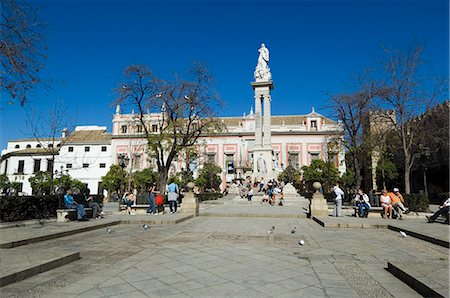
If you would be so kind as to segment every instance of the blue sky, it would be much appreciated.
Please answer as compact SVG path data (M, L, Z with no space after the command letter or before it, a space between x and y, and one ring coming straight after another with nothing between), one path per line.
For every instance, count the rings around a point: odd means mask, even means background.
M183 73L193 61L204 61L216 78L216 88L225 104L224 109L218 113L223 116L240 116L254 104L251 83L260 45L263 41L270 50L270 65L275 86L272 96L272 114L302 114L310 112L313 105L318 112L327 113L320 108L326 106L327 92L337 93L345 90L349 77L380 57L382 45L400 47L419 39L425 46L424 57L434 72L448 76L449 33L448 0L400 1L331 1L232 1L228 3L217 1L33 1L40 10L40 17L47 25L48 60L43 74L44 78L52 80L51 89L36 92L29 104L45 113L55 101L64 102L74 125L106 125L110 130L115 95L113 91L126 65L138 63L146 64L160 77L169 78L173 72ZM7 140L28 137L29 132L25 124L26 109L16 106L8 106L0 112L1 122L0 145L5 148Z

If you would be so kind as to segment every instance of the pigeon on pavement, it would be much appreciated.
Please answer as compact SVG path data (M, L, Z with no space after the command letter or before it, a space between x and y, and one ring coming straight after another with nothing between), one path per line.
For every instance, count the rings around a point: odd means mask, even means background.
M106 231L107 234L109 234L113 231L112 230L111 228L107 228Z
M299 241L299 243L302 247L305 243L305 242L303 239Z
M150 226L146 224L145 224L141 227L145 230L150 229Z

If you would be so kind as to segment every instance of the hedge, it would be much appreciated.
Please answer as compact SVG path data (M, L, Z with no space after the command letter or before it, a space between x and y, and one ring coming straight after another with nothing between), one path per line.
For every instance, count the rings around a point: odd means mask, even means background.
M64 203L64 195L39 195L35 196L0 196L0 221L3 222L19 221L33 219L40 219L52 217L56 217L56 210L60 208L65 208ZM73 196L76 201L87 205L83 195L79 194ZM103 203L103 195L92 195L94 201L102 205Z
M52 217L56 217L56 210L59 206L60 201L62 196L58 195L47 195L43 196L4 196L0 197L0 222L7 222L34 219L39 219Z
M222 194L220 193L208 192L204 192L202 193L196 194L196 196L199 202L211 200L216 200L221 197L222 197Z
M324 193L323 195L327 202L334 202L334 194L330 193ZM312 199L313 193L311 192L300 192L299 194L304 197L308 199ZM344 202L348 202L351 201L350 195L346 194L344 196Z
M421 212L428 212L429 210L429 200L427 196L420 194L404 194L403 197L404 198L406 207L412 211Z

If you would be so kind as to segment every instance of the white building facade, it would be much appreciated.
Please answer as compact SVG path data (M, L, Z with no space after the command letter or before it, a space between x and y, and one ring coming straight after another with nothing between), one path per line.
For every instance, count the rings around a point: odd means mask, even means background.
M101 178L107 173L112 162L111 147L111 135L106 132L106 126L77 126L74 132L68 134L64 130L62 138L48 139L26 139L9 141L6 149L2 150L0 169L0 174L6 174L10 182L15 182L19 183L19 193L26 195L32 195L32 189L28 179L40 171L53 172L55 178L64 175L69 175L73 178L82 181L90 189L92 194L103 194L103 190L101 186Z
M28 179L36 173L40 171L54 171L53 158L50 147L55 143L53 139L43 139L38 142L34 139L22 139L8 142L7 148L2 151L0 170L0 174L5 174L8 178L10 182L17 182L19 194L30 195L32 190ZM56 139L57 143L59 143L59 139Z
M70 175L72 178L77 179L86 184L92 194L105 194L101 183L102 177L106 175L112 163L111 144L111 135L106 132L107 126L77 126L74 132L69 135L66 141L59 151L58 157L55 162L55 169L62 173Z

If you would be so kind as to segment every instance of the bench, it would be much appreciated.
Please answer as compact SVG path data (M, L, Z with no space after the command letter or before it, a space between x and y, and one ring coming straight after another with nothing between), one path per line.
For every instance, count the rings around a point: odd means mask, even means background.
M61 208L56 210L57 216L57 222L64 222L73 221L77 220L77 213L76 209ZM86 216L89 218L92 218L93 214L93 212L92 208L84 208L86 212Z
M435 221L435 222L450 224L449 217L450 217L449 213L445 213L447 214L440 214L436 220Z
M373 212L378 212L382 213L383 211L383 207L371 207L369 210L369 214ZM351 207L353 208L354 212L353 216L357 217L358 215L357 213L359 212L359 208L356 206Z
M149 204L138 204L136 205L132 205L131 208L135 213L140 213L138 214L146 213L147 209L149 208ZM127 211L127 206L124 204L120 204L119 207L119 211L123 212L121 213L126 213ZM164 205L156 205L156 209L158 213L164 213Z

